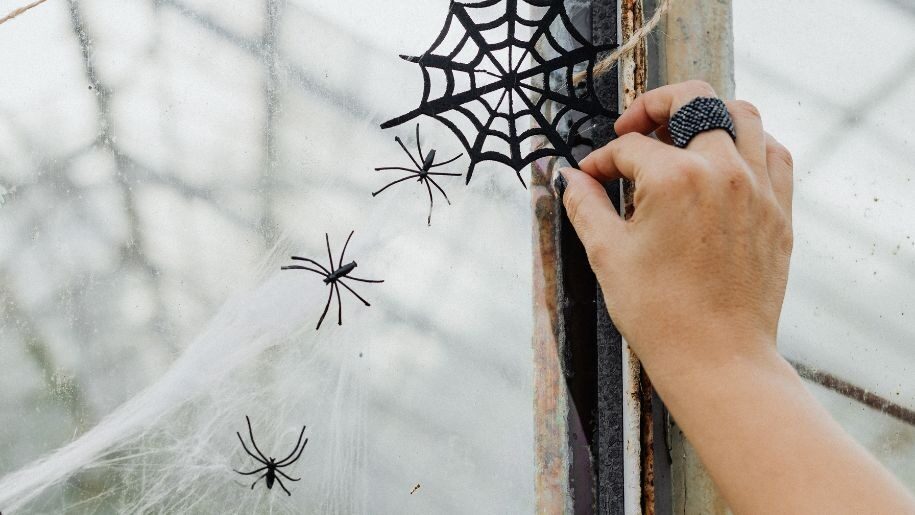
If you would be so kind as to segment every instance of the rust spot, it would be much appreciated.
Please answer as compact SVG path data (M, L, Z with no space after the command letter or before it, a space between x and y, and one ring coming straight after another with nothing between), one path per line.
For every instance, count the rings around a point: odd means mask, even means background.
M642 515L654 515L655 511L654 445L653 395L653 386L643 367L640 371L640 403L641 463L642 507Z
M565 380L562 372L558 331L559 278L558 274L559 252L556 241L560 218L559 200L554 197L550 188L553 161L541 160L531 165L531 206L533 213L533 283L534 323L532 339L534 354L535 485L537 513L560 513L564 512L567 493L568 457L565 453L567 428L566 423L567 417Z

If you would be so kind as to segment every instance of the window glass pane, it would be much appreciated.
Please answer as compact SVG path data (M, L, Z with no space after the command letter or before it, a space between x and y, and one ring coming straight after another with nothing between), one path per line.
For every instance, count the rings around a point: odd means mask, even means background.
M534 510L531 360L531 228L529 196L512 169L491 162L478 165L468 186L463 177L439 176L439 190L411 178L373 197L372 193L411 172L375 167L415 167L395 138L417 157L415 121L383 131L379 123L416 108L424 87L420 68L397 54L419 55L432 44L445 20L448 2L139 0L47 2L0 27L0 358L0 509L183 512L253 512L257 510L394 513L520 513ZM232 472L260 466L242 450L236 431L248 442L245 415L250 416L259 450L280 459L290 453L303 424L308 442L299 460L287 469L291 497ZM322 276L304 269L280 271L295 254L332 269L356 261L350 277L385 280L381 284L352 281L331 298ZM421 117L421 150L438 164L465 151L443 124ZM465 173L467 155L435 170ZM35 468L35 459L69 445ZM314 328L329 301L320 331ZM352 230L344 260L338 258ZM334 262L328 264L326 232Z
M791 359L852 384L909 411L915 408L915 355L912 344L915 337L915 267L915 207L915 128L903 121L915 118L911 93L915 85L915 11L905 3L891 0L779 2L735 2L735 39L738 96L758 104L768 129L792 150L795 159L794 250L790 280L779 334L781 352ZM910 464L915 460L915 440L898 418L876 415L871 409L832 398L827 404L840 421L914 489L915 483ZM867 45L849 35L867 32Z

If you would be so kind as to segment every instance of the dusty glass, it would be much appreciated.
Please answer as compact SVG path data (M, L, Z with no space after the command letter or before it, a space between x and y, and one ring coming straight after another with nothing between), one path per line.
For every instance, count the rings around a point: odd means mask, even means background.
M779 2L735 2L736 93L760 107L766 127L794 153L795 165L794 227L795 245L779 337L780 350L816 382L832 387L810 386L838 420L911 488L915 488L915 309L912 293L915 289L915 172L915 105L911 93L915 84L915 11L910 3L896 0Z
M415 108L423 91L420 69L397 54L420 54L435 39L446 15L448 2L135 0L60 0L43 4L0 27L0 351L0 510L205 512L236 511L418 513L520 513L534 509L531 358L531 228L529 195L511 169L490 162L478 165L468 186L462 177L441 176L438 183L452 202L413 179L372 194L405 172L374 168L414 166L394 138L418 155L414 123L382 131L379 123ZM261 466L244 452L235 432L248 441L246 414L263 453L280 458L291 452L303 425L308 442L298 462L283 470L299 482L284 481L293 496L237 473ZM314 329L332 290L319 275L303 269L280 270L294 255L313 259L328 268L357 262L350 275L384 283L348 282L370 307L339 285L343 324L338 326L338 297L334 295L320 330ZM435 148L437 163L464 152L451 132L431 120L420 119L423 153ZM466 155L441 171L465 172ZM355 231L342 261L337 259L351 231Z

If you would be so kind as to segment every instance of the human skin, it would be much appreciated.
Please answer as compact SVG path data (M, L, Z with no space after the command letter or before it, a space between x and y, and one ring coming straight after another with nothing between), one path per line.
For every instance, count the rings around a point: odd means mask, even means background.
M726 102L737 132L736 143L723 129L701 133L683 150L670 145L665 125L678 109L696 97L717 96L709 84L693 81L658 88L639 97L614 125L620 137L580 161L580 169L561 169L566 184L562 199L604 293L609 314L642 363L668 409L695 448L734 513L915 513L915 498L863 448L851 439L806 389L795 371L776 351L776 333L785 293L792 243L792 159L790 153L764 130L758 109L744 101ZM634 212L630 220L621 219L600 183L621 178L635 181Z

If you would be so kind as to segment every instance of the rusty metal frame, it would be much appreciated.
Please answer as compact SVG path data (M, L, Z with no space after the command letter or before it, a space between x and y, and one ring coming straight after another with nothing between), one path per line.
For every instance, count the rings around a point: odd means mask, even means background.
M532 204L534 223L534 345L536 505L537 513L655 513L655 442L666 443L666 439L655 440L658 404L633 354L629 351L607 315L601 293L581 247L550 188L556 160L542 160L532 164ZM623 41L642 24L642 0L591 0L591 40L599 44ZM623 109L646 87L648 78L646 46L623 58L620 68L604 76L596 87L605 105ZM608 186L608 192L623 212L627 210L622 198L627 189L621 182ZM596 145L605 143L612 121L592 131Z

